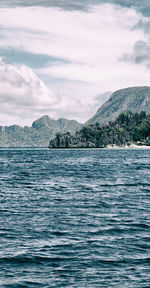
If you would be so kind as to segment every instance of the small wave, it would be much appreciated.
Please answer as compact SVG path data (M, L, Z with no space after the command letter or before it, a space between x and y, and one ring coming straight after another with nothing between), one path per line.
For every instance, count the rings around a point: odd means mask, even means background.
M130 224L131 228L132 228L132 227L144 229L149 229L150 227L150 225L145 223L132 223Z
M1 287L10 288L23 288L38 287L45 287L45 285L38 282L30 281L18 281L20 282L9 284L5 284Z
M75 285L79 287L146 287L146 283L149 279L148 272L150 261L148 254L150 246L149 241L150 224L149 219L149 196L150 180L149 175L150 151L144 151L106 150L65 150L45 151L41 150L36 152L22 150L22 152L1 153L10 166L1 168L0 191L1 200L0 235L1 258L0 259L1 273L0 287L17 288L42 287L71 287ZM132 277L137 280L132 284ZM126 276L129 281L126 286ZM32 162L36 164L34 170ZM79 283L73 283L76 279ZM96 284L93 282L97 279Z
M53 233L52 231L53 235L58 236L64 236L68 234L68 230L67 232L63 231L53 231Z
M60 257L40 256L25 256L21 255L23 256L6 257L1 257L0 259L0 263L3 264L9 263L10 264L25 264L23 265L30 264L42 264L46 262L50 262L50 263L54 262L69 261L70 259L70 257Z

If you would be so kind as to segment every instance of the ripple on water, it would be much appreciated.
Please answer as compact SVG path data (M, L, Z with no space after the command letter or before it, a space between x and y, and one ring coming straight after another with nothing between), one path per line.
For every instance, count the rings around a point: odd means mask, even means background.
M0 200L1 204L0 225L0 287L68 287L89 288L104 287L129 287L137 288L150 287L149 275L150 253L150 221L149 217L150 205L149 197L150 185L150 150L109 150L105 149L61 150L38 150L0 150Z

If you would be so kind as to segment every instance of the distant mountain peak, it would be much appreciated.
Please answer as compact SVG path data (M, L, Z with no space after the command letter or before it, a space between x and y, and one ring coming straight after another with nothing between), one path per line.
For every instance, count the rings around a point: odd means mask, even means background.
M72 133L75 133L77 129L81 128L81 124L76 121L68 120L63 118L56 120L53 119L48 116L49 115L45 115L40 118L36 120L32 123L32 127L25 126L24 128L17 125L5 126L0 126L0 147L35 147L33 146L40 147L48 147L49 141L50 139L54 138L56 133L61 132L65 133L64 132L68 131Z
M93 124L97 122L101 124L103 124L111 120L115 120L119 114L125 111L129 111L136 112L144 111L148 114L150 114L150 87L148 86L139 86L135 87L131 87L119 90L113 93L107 101L99 108L94 116L85 123L88 124Z
M41 129L42 127L46 128L46 127L48 128L54 125L56 121L57 120L55 120L51 118L47 115L45 115L40 118L36 120L32 123L32 127L36 129Z

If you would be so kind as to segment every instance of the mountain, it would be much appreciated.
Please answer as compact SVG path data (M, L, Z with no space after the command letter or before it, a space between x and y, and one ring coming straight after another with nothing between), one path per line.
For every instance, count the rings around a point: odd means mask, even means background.
M128 112L129 113L124 112L119 115L115 121L110 121L109 123L102 126L98 123L87 126L82 127L81 131L77 131L75 135L71 135L69 132L62 135L58 134L56 138L50 141L49 148L103 148L109 146L109 145L114 146L114 145L121 146L134 144L139 145L146 145L150 146L150 114L148 117L145 112L138 113Z
M107 101L99 108L97 112L91 119L86 122L86 124L93 124L97 122L101 124L107 123L110 120L115 120L116 118L121 112L126 111L130 111L139 113L140 111L144 111L148 114L150 114L150 87L144 86L146 87L133 87L120 90L117 91L113 93Z
M26 127L21 127L17 125L7 126L0 126L0 147L48 147L50 139L54 138L57 132L62 132L64 133L68 131L71 133L75 133L77 129L81 128L82 125L78 122L74 120L69 120L62 118L55 120L46 115L37 120L33 122L32 127L24 126Z

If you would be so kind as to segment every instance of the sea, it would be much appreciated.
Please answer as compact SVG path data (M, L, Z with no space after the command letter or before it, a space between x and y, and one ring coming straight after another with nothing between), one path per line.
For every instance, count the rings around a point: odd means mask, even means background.
M150 149L71 149L67 150L33 149L0 149L0 287L19 288L38 287L51 288L55 287L60 288L97 288L101 287L130 288L150 288Z

